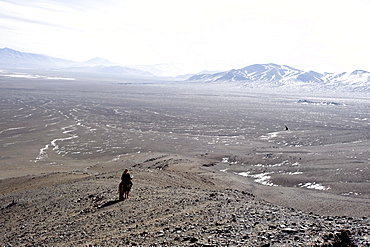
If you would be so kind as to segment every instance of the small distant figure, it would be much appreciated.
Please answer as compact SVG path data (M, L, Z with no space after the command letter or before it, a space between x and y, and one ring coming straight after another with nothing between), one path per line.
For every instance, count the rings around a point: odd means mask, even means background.
M285 125L285 130L288 131L290 129L286 126Z
M128 170L129 169L125 169L121 177L121 181L119 185L119 200L121 201L128 198L129 197L129 193L133 184L132 182L132 178Z

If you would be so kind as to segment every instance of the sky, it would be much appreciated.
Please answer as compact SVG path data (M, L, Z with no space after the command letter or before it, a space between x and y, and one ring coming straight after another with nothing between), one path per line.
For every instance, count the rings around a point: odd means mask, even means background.
M42 54L77 61L84 61L96 57L101 57L123 65L177 64L189 72L199 72L203 70L224 70L241 68L249 65L263 63L273 63L290 66L302 70L313 70L319 72L348 72L359 69L370 71L370 32L368 31L370 4L370 0L179 0L20 0L0 0L0 48L6 47L20 51Z

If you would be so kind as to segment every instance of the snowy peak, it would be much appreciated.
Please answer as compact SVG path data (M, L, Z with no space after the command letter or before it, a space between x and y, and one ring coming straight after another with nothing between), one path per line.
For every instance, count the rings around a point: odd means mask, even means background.
M12 49L8 48L2 48L4 49L0 49L0 54L1 56L16 57L21 57L22 53Z
M286 81L295 79L301 75L302 79L307 81L316 77L305 72L285 65L279 65L270 63L268 64L256 64L245 67L241 69L235 69L224 72L214 74L210 75L196 75L188 79L191 80L200 80L198 79L213 81L267 81L276 82L282 80Z
M360 88L368 88L370 91L370 72L365 71L361 70L356 70L352 72L346 72L338 74L328 74L325 76L323 78L326 83L336 85L343 85L355 87Z
M257 64L248 66L242 69L248 76L251 80L255 80L274 81L292 77L297 75L302 72L302 71L295 69L285 65L278 65L271 63L269 64Z
M236 82L248 85L258 86L263 84L264 86L273 85L294 87L303 86L314 86L332 88L330 89L341 87L349 90L362 91L370 91L370 72L362 70L356 70L352 72L345 72L337 74L331 73L326 73L322 74L314 71L304 71L287 66L270 63L271 64L256 64L245 67L241 69L235 69L223 72L211 74L204 74L194 75L187 80L192 81L217 82Z
M87 66L116 66L117 64L110 61L106 59L98 57L95 57L95 58L88 60L82 63L83 64Z

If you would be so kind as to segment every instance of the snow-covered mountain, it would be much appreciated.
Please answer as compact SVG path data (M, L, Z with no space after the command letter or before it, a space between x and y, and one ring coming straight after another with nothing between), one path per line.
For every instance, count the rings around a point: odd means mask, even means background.
M271 64L257 64L248 66L241 69L234 69L227 71L211 74L199 74L191 76L187 81L218 82L237 82L246 85L251 85L256 86L260 85L281 86L288 86L292 87L299 86L316 86L328 88L336 88L341 87L349 90L362 91L370 91L370 72L359 70L351 72L345 72L337 74L331 73L326 73L322 74L314 71L304 71L287 66L270 63Z
M20 52L12 49L6 48L2 48L4 49L0 49L0 67L5 68L26 68L41 69L60 68L68 66L73 66L76 62L71 61L39 54Z
M0 49L0 68L7 69L30 69L67 71L68 72L94 73L105 74L122 75L145 76L152 75L151 73L138 69L120 66L106 59L100 58L97 57L84 62L78 62L56 58L44 55L38 54L21 52L7 48L2 48L4 49Z
M86 67L101 66L117 66L118 64L112 62L106 59L98 57L95 57L95 58L82 62L81 65L85 65Z
M278 87L303 88L327 89L331 90L340 89L359 92L363 91L370 92L370 72L360 70L356 70L352 72L334 73L320 73L313 71L304 71L287 66L270 63L271 64L255 64L239 69L234 69L222 72L212 72L206 71L191 76L184 75L176 79L181 80L203 82L223 82L227 83L234 82L240 85L252 87ZM0 69L25 69L54 70L70 72L90 73L94 73L117 76L121 75L126 76L177 76L184 66L180 64L162 64L142 66L121 66L103 58L94 58L84 62L77 62L38 54L21 52L7 48L4 48L0 50Z

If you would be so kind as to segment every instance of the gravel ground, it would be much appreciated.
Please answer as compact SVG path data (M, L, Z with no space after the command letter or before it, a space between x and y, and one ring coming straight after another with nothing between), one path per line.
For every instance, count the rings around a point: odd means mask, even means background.
M207 167L201 165L200 160L172 155L149 154L139 156L133 159L120 160L93 167L87 172L54 173L1 180L0 229L0 245L5 246L370 246L370 220L366 217L330 216L301 211L296 209L272 204L247 190L250 185L240 184L234 180L231 188L229 178ZM117 189L121 173L124 168L129 168L134 178L134 185L129 198L124 201L118 201Z

